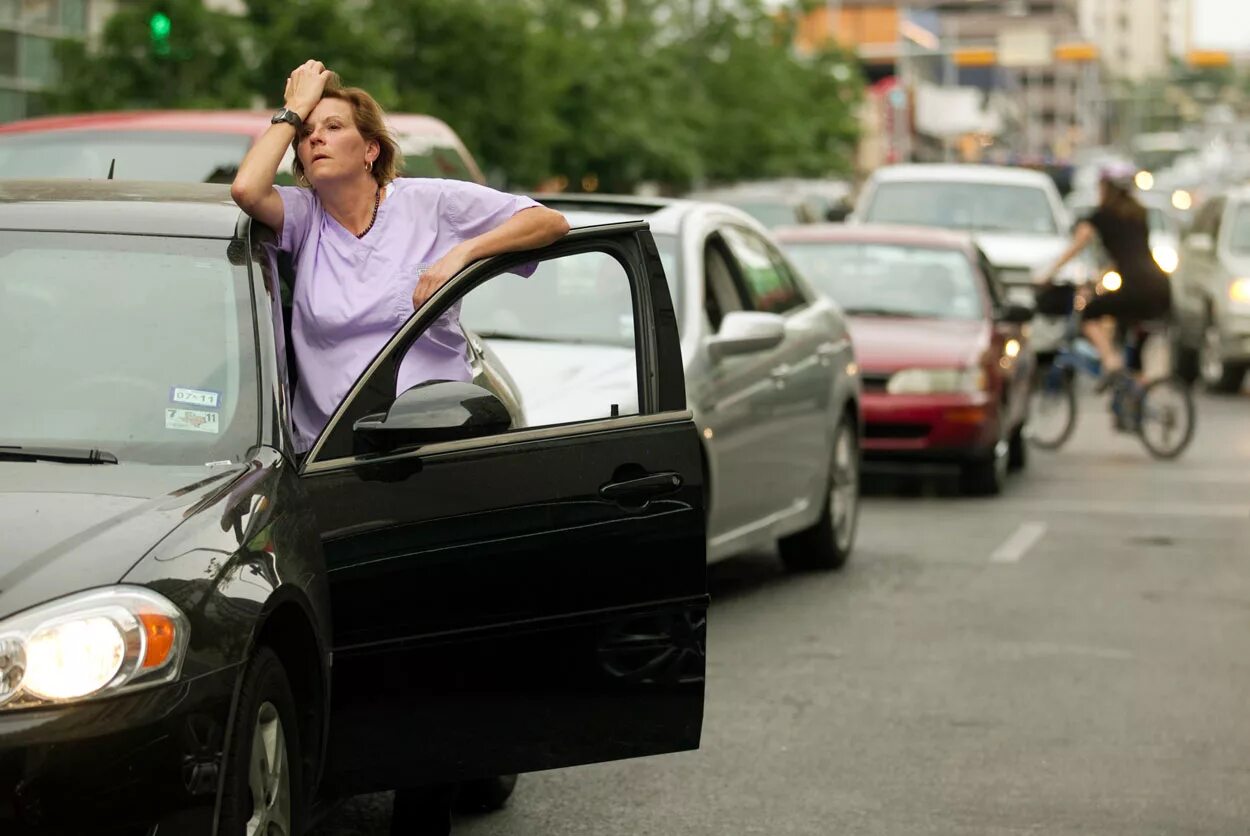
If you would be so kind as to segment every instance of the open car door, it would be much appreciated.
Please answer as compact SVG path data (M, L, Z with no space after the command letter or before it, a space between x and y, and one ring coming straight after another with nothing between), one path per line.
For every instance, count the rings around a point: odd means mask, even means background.
M699 742L703 708L706 595L703 471L697 433L686 404L676 321L658 253L645 223L577 229L548 249L478 262L451 281L406 324L362 376L302 465L301 478L316 511L329 572L334 623L331 726L326 782L331 791L354 792L486 777L695 748ZM405 355L415 340L431 333L445 345L449 326L471 308L484 328L468 340L496 340L526 350L508 352L510 368L481 368L481 352L469 352L474 383L428 381L396 393ZM601 375L577 365L605 356L632 358L633 368L615 369L636 383L637 406L596 400ZM525 418L525 398L558 396L571 403L566 420L531 427ZM538 386L544 372L568 367L556 388ZM500 289L489 308L474 308L476 293Z

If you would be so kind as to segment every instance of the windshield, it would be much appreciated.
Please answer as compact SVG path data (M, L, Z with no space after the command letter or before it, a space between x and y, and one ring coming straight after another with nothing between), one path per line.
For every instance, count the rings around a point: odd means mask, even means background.
M258 440L255 340L246 267L233 266L227 258L227 241L118 235L0 231L0 356L4 357L3 397L0 401L0 445L100 448L115 454L122 462L197 465L241 459Z
M231 182L238 165L251 143L251 136L236 134L158 132L67 131L63 132L37 132L0 136L0 178L36 179L41 178L106 178L112 165L116 179L180 182Z
M983 304L979 284L965 255L957 250L882 244L836 243L785 243L785 249L799 270L820 290L839 303L848 314L974 320L983 317Z
M1058 233L1058 224L1046 191L1039 187L938 181L890 182L878 184L863 219L868 222L950 228L975 231L1054 235Z
M774 202L762 200L738 199L731 199L721 201L737 208L748 214L770 229L800 223L802 219L794 206L783 202Z

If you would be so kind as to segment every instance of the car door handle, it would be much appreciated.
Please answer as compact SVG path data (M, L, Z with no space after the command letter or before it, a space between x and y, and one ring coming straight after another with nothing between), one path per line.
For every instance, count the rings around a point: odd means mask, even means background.
M602 498L617 503L636 505L661 496L675 492L682 486L683 482L681 475L675 472L658 472L635 478L606 483L600 487L599 493Z

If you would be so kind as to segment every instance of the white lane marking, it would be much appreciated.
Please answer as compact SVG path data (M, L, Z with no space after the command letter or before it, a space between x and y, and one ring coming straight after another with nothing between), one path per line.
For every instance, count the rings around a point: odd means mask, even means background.
M991 563L1018 563L1028 551L1040 541L1047 531L1047 525L1040 522L1027 522L1021 524L1017 530L994 551L990 558Z
M1026 502L1002 502L997 507L1001 510L1008 511L1017 509L1027 513L1050 513L1066 515L1099 514L1151 517L1176 517L1250 520L1250 505L1160 502L1151 497L1130 501L1110 501L1100 500L1078 501L1059 501L1037 500Z

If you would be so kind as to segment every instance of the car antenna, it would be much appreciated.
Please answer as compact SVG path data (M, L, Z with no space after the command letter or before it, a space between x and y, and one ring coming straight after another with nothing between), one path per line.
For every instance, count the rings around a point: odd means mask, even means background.
M114 157L111 162L109 170L107 180L114 180L114 172L116 159Z

